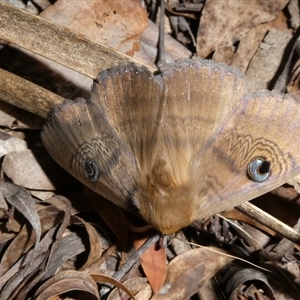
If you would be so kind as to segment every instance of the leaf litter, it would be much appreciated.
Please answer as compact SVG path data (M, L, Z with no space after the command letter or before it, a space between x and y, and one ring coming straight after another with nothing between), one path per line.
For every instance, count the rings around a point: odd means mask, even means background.
M223 215L235 221L230 222L217 216L196 224L176 235L164 246L159 243L152 246L146 255L141 256L121 280L114 280L114 274L132 257L135 250L153 233L146 228L139 233L128 231L128 218L123 211L88 191L82 192L83 186L66 175L61 169L40 163L45 154L36 154L42 149L35 133L41 128L42 122L25 111L16 113L12 106L3 105L0 111L0 152L2 158L0 192L1 247L0 278L0 299L106 299L126 299L134 295L135 299L189 299L194 295L200 299L299 299L299 247L286 239L282 239L270 230L234 210L229 211ZM299 63L297 49L292 43L296 39L299 26L299 1L273 1L271 5L265 1L229 1L207 0L204 4L200 1L173 1L168 3L166 17L168 36L166 42L168 62L194 54L236 66L246 74L250 91L272 88L281 71L287 91L299 98ZM144 62L153 66L157 51L159 3L149 0L143 2L128 0L125 5L120 1L58 1L53 4L47 1L28 1L27 6L21 1L10 1L14 5L72 29ZM0 66L29 78L65 97L88 96L91 81L48 60L39 58L22 50L17 51L6 45L1 49ZM293 187L298 188L297 178L286 185L254 201L258 206L264 204L264 209L298 230L299 196ZM224 254L233 254L272 271L264 272ZM204 245L208 248L198 248L188 245L188 240ZM289 60L288 76L282 71ZM143 228L145 224L136 224L130 227ZM218 247L218 253L214 252L212 247ZM119 287L111 292L111 286ZM23 137L17 134L24 131Z

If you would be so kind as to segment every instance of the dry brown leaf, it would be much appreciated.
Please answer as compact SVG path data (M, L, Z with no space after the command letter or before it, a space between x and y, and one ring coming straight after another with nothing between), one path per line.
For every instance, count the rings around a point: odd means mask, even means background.
M189 245L186 237L182 231L179 231L174 237L170 239L169 244L172 248L175 254L178 255L188 251L192 249L190 245ZM170 256L169 257L170 259Z
M105 275L99 274L90 274L93 279L97 282L102 283L107 283L111 284L115 286L119 289L123 291L123 293L124 293L130 296L133 300L137 300L134 295L134 292L133 292L129 289L127 285L119 282L113 278ZM115 299L110 297L109 295L108 299ZM135 289L136 291L136 286Z
M250 63L252 58L258 49L263 39L267 32L270 28L270 23L266 23L268 24L261 24L256 26L249 30L245 37L241 39L238 48L233 57L231 65L232 65L238 68L244 73L245 73Z
M250 29L246 35L240 40L237 48L230 46L219 49L217 49L213 56L213 60L228 63L226 64L232 65L240 69L244 73L245 73L254 55L258 49L268 31L273 27L275 27L279 30L283 31L287 31L287 23L282 11L281 11L276 19L267 23L260 24ZM227 59L222 53L222 49L228 49L229 47L231 50L231 56ZM280 24L280 26L276 26L276 24ZM284 19L284 22L281 20Z
M205 59L211 52L223 47L230 46L244 37L250 29L258 25L259 24L268 22L276 18L280 10L282 10L289 1L290 0L272 1L259 0L245 1L238 1L230 0L226 1L214 0L209 0L205 3L197 36L197 54Z
M63 212L52 206L48 206L43 208L38 211L41 221L43 238L36 249L28 251L32 246L34 241L26 226L25 225L20 233L9 246L2 259L2 270L7 270L0 279L0 281L4 284L0 285L1 295L4 299L18 295L18 300L27 299L26 296L31 289L42 279L44 280L54 275L64 262L85 250L81 240L76 234L70 234L66 235L65 228L69 223L71 207L67 200L58 202L53 198L51 202L55 202L63 209L65 217L60 213ZM56 229L60 223L60 229ZM11 250L15 255L11 256ZM11 259L16 260L15 264ZM6 266L11 266L8 270ZM51 248L51 252L47 251ZM63 232L64 236L61 238Z
M86 192L87 199L96 212L98 213L103 220L112 231L115 235L119 243L122 250L125 250L127 245L128 237L127 220L122 209L109 201L105 199L91 190L87 189Z
M189 251L178 256L173 259L168 266L167 271L167 277L165 283L166 285L170 286L168 292L163 295L157 294L151 299L155 300L163 300L167 299L180 300L187 299L196 293L206 281L216 274L216 272L233 260L233 258L226 256L224 251L216 248L198 248Z
M67 271L59 273L44 283L37 291L34 298L36 300L45 300L55 296L60 295L69 291L84 291L93 295L95 298L100 300L100 298L97 285L93 279L90 275L84 272L75 271Z
M139 35L148 26L147 15L139 0L127 0L125 6L123 1L111 1L107 0L93 1L69 1L59 0L54 4L43 11L40 16L44 18L74 30L115 49L131 56L135 52L139 51L140 46L139 41Z
M25 225L20 232L12 242L6 250L1 260L0 271L1 276L5 274L5 278L2 277L3 283L9 279L17 272L21 269L22 265L20 262L20 258L24 256L29 250L33 244L35 239L35 235L29 233ZM10 274L7 274L9 270ZM0 286L0 289L4 286ZM10 269L13 267L13 270ZM12 256L12 252L14 255ZM16 263L19 262L19 264Z
M233 64L232 63L233 58L235 53L235 47L233 46L228 46L216 50L213 56L213 60L219 62L223 62L229 65Z
M154 62L157 56L158 28L154 23L147 19L147 14L140 1L134 0L126 1L126 5L121 1L115 1L99 0L101 1L77 2L74 6L74 2L58 1L46 10L42 12L40 16L74 30L130 56L146 64L155 68ZM169 35L165 35L166 61L171 62L180 58L192 56L190 51L189 51Z
M225 282L225 293L229 300L235 300L243 298L248 299L268 299L275 300L274 292L269 284L267 279L265 275L261 271L257 269L241 267L234 267L228 269L222 278L222 282Z
M299 4L298 0L291 0L288 6L288 10L290 15L291 15L291 24L293 28L298 28L300 24L300 13Z
M102 253L102 245L101 240L99 234L95 228L90 224L86 222L82 219L77 216L75 216L71 219L73 219L73 224L75 223L79 223L84 226L88 234L90 252L87 260L83 266L79 269L83 271L98 260L101 257Z
M70 223L71 206L68 200L62 197L50 198L47 202L56 205L45 206L39 205L38 213L41 224L41 230L43 238L35 250L29 250L34 246L35 234L25 225L17 236L11 243L4 254L1 261L1 270L0 287L2 299L7 299L13 295L18 295L18 299L26 299L26 295L30 290L41 278L44 280L54 275L63 265L69 259L82 252L87 248L90 250L89 255L82 269L84 269L95 262L100 258L102 251L101 242L98 232L89 224L77 217L72 217L72 225L84 225L89 237L89 246L85 247L82 243L81 239L74 233L68 233L66 228ZM11 203L18 202L14 200L9 199ZM29 282L28 273L32 277ZM15 187L12 183L7 185ZM48 259L47 266L44 262ZM51 248L51 252L47 251ZM10 253L14 253L13 257Z
M28 149L28 146L26 142L25 141L18 138L14 137L6 132L0 131L0 157L1 157L13 151L23 151ZM1 171L1 175L3 172L4 171Z
M0 217L1 219L6 217L8 214L8 205L3 195L2 194L1 192L0 195Z
M2 257L0 268L0 274L2 274L15 264L23 255L29 251L29 249L33 247L35 240L35 236L31 230L27 226L23 226L23 227L17 236L14 240L8 247ZM58 210L52 206L48 206L43 209L38 211L39 217L39 221L41 225L41 233L42 235L49 230L56 227L62 220L62 216ZM11 253L15 253L12 257Z
M49 247L53 242L55 234L56 229L57 228L53 227L45 234L36 249L32 249L23 255L6 273L1 276L0 281L1 299L15 299L14 297L21 300L26 299L26 296L32 287L34 287L36 284L43 276L46 265Z
M134 295L134 299L139 300L146 300L151 298L152 294L152 290L146 278L132 278L127 280L122 284L131 291ZM107 299L108 300L120 300L124 299L125 295L125 291L115 288L110 294Z
M59 229L56 236L56 239L52 246L51 255L49 255L49 260L48 269L45 273L44 278L47 278L55 274L56 270L62 267L66 267L70 268L74 266L68 264L63 266L68 260L87 249L89 249L89 253L86 260L80 270L87 270L89 266L97 261L101 257L102 253L102 245L99 234L93 226L86 222L82 219L76 216L72 216L71 220L65 217L64 220ZM72 233L66 230L66 225L79 225L79 228L84 227L85 231L74 232ZM84 245L82 239L88 243ZM86 240L86 232L88 238ZM68 213L65 215L69 215Z
M85 251L87 246L83 244L82 238L76 233L70 233L63 237L56 248L56 251L52 254L47 263L45 270L41 276L43 281L53 276L57 273L57 270L68 270L75 269L74 263L73 261L75 257Z
M292 72L290 81L288 84L287 88L287 92L293 96L297 101L300 101L300 88L299 90L300 82L300 68L299 61L295 66Z
M246 74L248 85L248 91L249 93L264 89L270 88L269 86L271 81L274 77L280 65L282 58L284 55L287 45L292 38L292 34L285 32L272 28L265 37L258 50L252 59Z
M15 234L13 233L0 233L0 244L4 244L11 240L15 237Z
M51 250L49 256L49 262L51 259L51 257L55 252L59 246L61 240L70 222L71 214L71 204L67 198L63 197L57 197L59 196L55 197L49 198L47 202L50 203L56 207L60 210L64 212L64 217L62 222L58 230L56 235L56 239L51 248Z
M167 268L166 263L166 248L161 246L161 241L159 241L151 245L141 256L141 265L148 280L151 287L155 293L158 293L162 287L165 281ZM148 239L153 233L153 230L149 230L143 233L131 233L133 240L134 246L136 250L140 248Z
M6 200L8 202L20 212L28 221L34 230L36 235L35 236L35 247L37 247L40 240L41 234L41 226L38 214L37 213L34 200L27 191L23 188L14 184L6 182L0 182L0 191Z
M206 281L199 291L197 293L198 298L202 300L202 299L209 300L213 300L225 298L224 297L223 291L222 291L218 288L218 284L215 279L216 278L211 278L211 279Z
M52 191L58 189L64 189L72 187L74 183L74 179L51 160L49 154L43 149L35 149L34 152L32 150L18 151L13 151L7 154L3 160L2 171L8 177L16 184L21 185L29 189L42 190L48 190ZM43 171L47 169L47 174Z

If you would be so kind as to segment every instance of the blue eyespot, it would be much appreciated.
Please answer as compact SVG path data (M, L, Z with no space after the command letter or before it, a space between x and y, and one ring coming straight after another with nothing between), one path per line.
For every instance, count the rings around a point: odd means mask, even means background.
M98 166L94 160L92 159L87 159L84 163L84 169L86 177L91 181L97 181L100 177L100 170Z
M253 159L252 159L248 166L247 170L249 177L253 180L257 182L263 182L269 178L271 174L270 167L270 163L265 159L261 157L257 157Z

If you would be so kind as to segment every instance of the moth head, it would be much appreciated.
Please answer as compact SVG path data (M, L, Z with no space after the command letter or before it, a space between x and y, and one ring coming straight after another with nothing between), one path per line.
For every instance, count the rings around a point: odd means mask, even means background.
M141 215L146 222L152 227L163 234L172 234L190 225L192 221L192 211L191 206L188 205L186 195L189 194L181 189L175 190L167 194L160 194L160 192L152 190L150 194L148 193L139 193L137 196L139 200L139 210Z
M134 201L139 210L140 214L144 219L148 223L155 229L164 234L172 234L189 225L190 225L193 220L194 202L189 184L189 180L183 180L177 176L172 166L164 156L162 153L159 153L150 172L141 178L140 189L135 195Z

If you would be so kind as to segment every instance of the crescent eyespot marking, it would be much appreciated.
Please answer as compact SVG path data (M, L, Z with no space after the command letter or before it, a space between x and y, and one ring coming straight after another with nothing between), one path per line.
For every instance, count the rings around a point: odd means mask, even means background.
M234 172L238 168L242 170L248 169L249 162L256 158L260 158L269 163L272 167L276 166L276 174L284 174L288 169L292 167L294 163L292 158L289 153L284 153L274 141L263 138L253 138L252 135L240 133L233 129L221 139L215 141L213 150L218 157L225 161L230 161L228 167Z
M252 159L247 168L248 175L249 175L251 179L257 182L263 182L267 180L270 176L271 175L270 164L267 160L261 157L257 157L253 159Z
M98 180L101 176L109 174L111 169L117 165L119 161L120 151L119 146L112 137L103 132L102 135L92 139L90 143L86 142L79 146L76 155L74 155L72 162L73 168L79 171L83 169L85 175L89 180L94 181ZM99 172L99 178L92 180L94 178L91 174L96 173L96 167Z
M98 180L99 179L101 175L100 170L96 162L92 159L87 159L84 163L84 168L85 174L88 179L93 182Z

